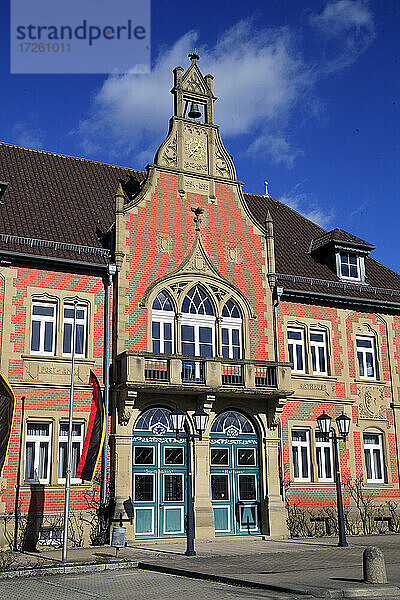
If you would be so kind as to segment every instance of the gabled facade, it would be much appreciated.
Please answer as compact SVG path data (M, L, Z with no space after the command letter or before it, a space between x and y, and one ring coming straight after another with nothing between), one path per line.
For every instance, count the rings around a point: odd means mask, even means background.
M174 108L168 135L145 172L85 160L0 144L0 180L4 182L0 219L0 282L3 306L1 326L1 369L10 379L18 400L9 456L2 480L1 510L5 515L14 511L19 446L21 450L20 511L36 515L36 530L45 538L46 519L62 512L64 451L70 375L70 303L79 303L79 339L75 375L75 451L78 455L86 429L90 403L89 368L102 380L107 326L111 331L110 486L117 518L122 513L130 540L170 539L185 536L187 447L171 430L169 414L176 406L188 412L191 429L193 412L202 407L210 416L203 440L196 442L193 462L196 539L241 535L288 536L285 500L315 507L336 503L331 446L316 432L316 418L324 410L334 418L344 411L352 420L349 439L339 447L343 477L362 478L377 502L399 498L399 348L400 276L368 256L375 247L338 228L328 233L272 197L244 193L214 120L212 76L200 73L195 52L186 73L180 66L174 70ZM90 508L87 501L98 488L75 480L72 495L75 514ZM104 308L108 292L113 299L110 319ZM21 396L25 396L25 413L21 414ZM89 530L81 538L88 542Z

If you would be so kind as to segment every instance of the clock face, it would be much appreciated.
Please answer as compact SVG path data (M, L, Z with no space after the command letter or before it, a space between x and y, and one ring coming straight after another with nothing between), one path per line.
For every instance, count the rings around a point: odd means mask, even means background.
M203 160L206 154L206 148L204 142L198 137L193 136L188 138L187 138L185 142L187 157L189 159L198 160Z

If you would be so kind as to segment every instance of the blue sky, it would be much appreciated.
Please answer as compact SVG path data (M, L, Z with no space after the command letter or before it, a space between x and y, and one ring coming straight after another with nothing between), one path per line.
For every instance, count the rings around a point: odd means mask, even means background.
M245 182L245 190L262 193L267 179L271 195L287 203L328 229L339 226L377 245L374 257L400 272L400 254L397 247L400 179L399 172L399 64L400 58L399 25L400 5L397 0L284 0L210 1L152 0L152 70L150 75L113 76L81 75L11 75L9 65L8 8L2 7L0 47L1 88L0 139L9 142L139 168L151 161L159 144L164 139L172 109L172 68L178 64L188 67L187 53L196 47L200 55L199 68L215 75L214 90L217 97L215 121L221 125L223 140L235 160L239 179Z

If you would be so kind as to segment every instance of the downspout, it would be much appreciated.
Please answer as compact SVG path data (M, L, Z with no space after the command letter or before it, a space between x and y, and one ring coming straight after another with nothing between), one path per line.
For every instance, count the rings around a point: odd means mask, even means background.
M276 286L276 297L274 300L273 310L274 322L274 332L275 352L275 356L276 362L280 362L279 342L278 337L278 308L283 291L282 287ZM282 499L285 506L286 504L285 474L284 454L283 449L283 434L282 419L279 424L280 451L281 463L281 479Z
M110 379L109 381L110 367L110 303L112 279L116 271L116 264L107 264L107 275L104 279L105 291L104 329L104 355L103 370L104 392L105 420L105 435L103 447L102 469L101 506L105 507L107 499L108 462L108 449L109 429L108 425L109 415L110 393Z

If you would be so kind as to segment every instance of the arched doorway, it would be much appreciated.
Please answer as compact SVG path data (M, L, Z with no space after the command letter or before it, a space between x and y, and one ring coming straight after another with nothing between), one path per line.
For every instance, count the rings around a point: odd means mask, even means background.
M185 484L186 466L186 456L185 439L176 439L170 425L170 410L158 407L146 410L137 419L134 425L132 442L133 488L133 496L135 535L136 539L182 537L184 533L184 522L186 511L186 488Z
M259 442L257 433L253 425L247 417L236 411L227 411L219 415L214 419L210 433L210 462L211 484L211 498L214 514L215 535L243 535L256 534L260 532L260 487L259 462Z

